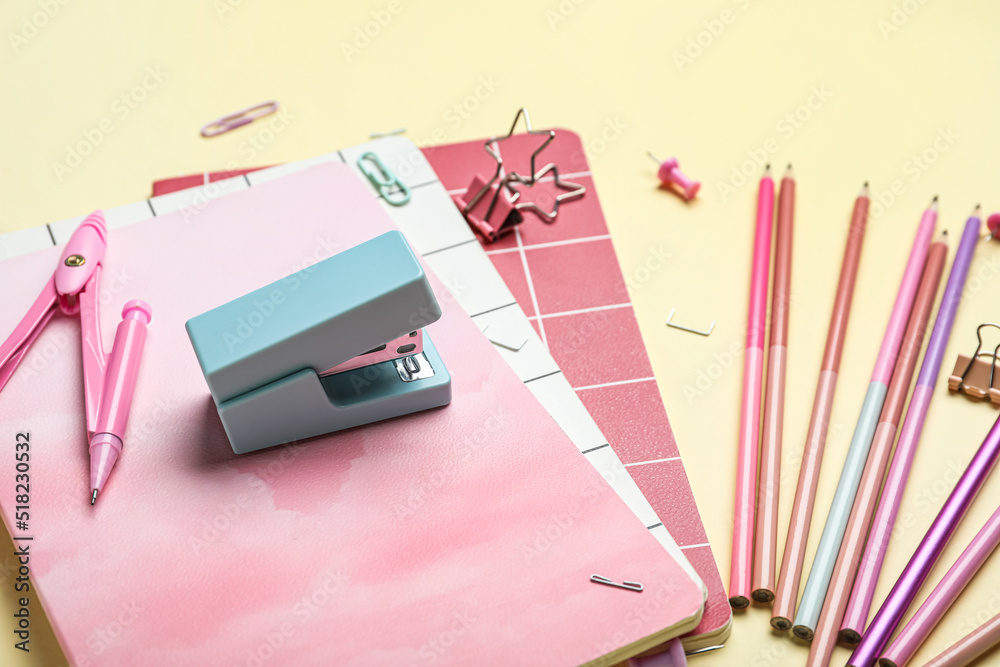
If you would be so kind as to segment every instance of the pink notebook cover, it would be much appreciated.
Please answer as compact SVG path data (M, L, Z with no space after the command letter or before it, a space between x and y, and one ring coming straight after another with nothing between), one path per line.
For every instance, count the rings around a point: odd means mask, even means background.
M579 136L569 130L556 130L556 138L539 157L538 168L551 161L559 165L563 177L588 187L584 198L565 203L556 222L548 225L529 211L515 233L483 247L569 381L652 506L707 587L709 596L701 623L686 639L704 635L704 645L721 644L730 632L732 612L648 358ZM491 176L496 166L483 147L483 140L425 148L423 152L450 195L464 193L474 173ZM494 146L508 168L523 173L530 172L530 155L542 139L521 133ZM235 172L214 172L155 181L152 194L160 195L235 176ZM524 201L538 199L538 193L559 194L549 178L532 192L522 188ZM579 332L587 332L585 344L581 344ZM541 204L550 208L551 198Z
M3 518L14 539L29 537L32 582L68 658L75 665L244 665L256 663L308 665L582 664L629 645L617 658L656 645L696 624L703 601L701 591L612 491L434 278L445 315L428 330L453 376L454 401L447 407L249 455L233 455L182 325L188 318L288 274L336 249L345 249L393 227L391 222L348 166L327 164L213 201L198 212L195 225L181 211L111 232L105 266L119 278L101 288L105 341L110 341L123 302L140 296L152 303L154 313L123 455L96 507L90 507L77 319L56 316L0 397L0 424L8 442L19 432L30 432L31 515L26 528L15 523L13 494L0 495ZM0 263L0 284L15 285L0 316L0 331L9 332L54 268L58 247ZM644 583L642 594L591 583L592 573ZM14 446L0 449L0 474L4 488L14 489Z

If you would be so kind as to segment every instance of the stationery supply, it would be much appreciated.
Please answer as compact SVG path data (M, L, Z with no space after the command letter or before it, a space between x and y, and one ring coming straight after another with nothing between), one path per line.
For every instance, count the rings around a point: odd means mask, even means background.
M688 332L707 337L712 333L716 324L716 320L713 319L707 330L704 331L695 329L672 322L672 319L677 309L671 309L666 320L666 326Z
M729 592L729 601L733 608L743 609L749 606L752 592L752 564L754 545L755 511L757 497L759 430L766 321L767 291L770 268L771 243L774 197L774 185L768 164L759 185L757 214L752 267L738 448L732 553Z
M122 321L117 327L112 350L107 363L107 375L102 392L96 425L89 443L90 460L91 504L95 503L121 453L138 374L139 366L152 313L149 305L140 300L126 302L122 312Z
M849 662L850 667L872 667L882 653L906 612L970 506L1000 458L1000 419L993 426L960 478L862 637Z
M648 361L585 160L581 140L572 133L559 130L550 150L557 161L581 170L571 175L589 186L589 195L564 210L562 223L552 226L536 220L492 245L489 256L483 251L444 188L458 194L469 175L495 164L479 141L427 149L447 183L444 187L420 150L403 137L391 137L293 164L252 171L238 178L222 179L225 174L201 175L159 182L154 188L163 195L108 212L111 226L148 218L151 211L181 210L192 223L217 198L323 162L344 162L353 167L359 155L373 150L413 192L413 200L404 207L385 207L416 250L454 289L453 297L495 340L501 332L526 342L516 354L499 347L500 353L611 486L693 579L705 581L709 593L700 625L683 639L689 652L720 646L731 628L731 612ZM527 164L538 140L516 135L505 143L505 163ZM11 253L51 243L48 228L41 228L17 237L18 245L8 243ZM595 359L581 342L612 326L617 334L603 346L610 352ZM567 274L583 287L568 304L561 296ZM68 221L49 225L55 239L62 239ZM541 317L524 285L530 283L538 295ZM540 321L547 324L547 346L542 344ZM573 273L583 260L588 268L586 274ZM184 187L193 182L207 185L189 190ZM514 287L512 295L498 269ZM522 231L522 257L516 241ZM548 179L541 179L537 187L547 188ZM529 322L521 306L533 315ZM552 358L557 355L566 373Z
M453 400L446 409L427 411L245 456L234 456L180 324L197 314L391 230L393 224L352 165L321 164L292 175L213 199L199 209L178 204L183 197L153 200L156 222L127 224L132 207L115 211L114 264L130 275L130 284L159 305L156 343L148 348L140 381L155 379L157 391L137 394L132 432L142 436L142 454L121 467L109 492L119 500L89 512L52 492L33 496L33 529L61 539L32 543L33 580L68 657L76 663L99 660L89 638L130 603L145 611L100 653L99 662L108 665L203 662L234 664L273 654L283 663L301 664L320 654L328 664L421 663L433 654L435 664L610 664L655 647L699 623L704 591L664 549L553 421L439 281L429 277L443 316L427 329L453 376ZM7 430L31 428L34 442L66 443L78 422L72 415L79 391L50 372L29 379L16 375L1 398L0 421ZM61 488L80 466L80 456L53 446L36 448L31 467L40 489ZM0 263L4 281L42 279L58 248ZM595 571L616 581L642 582L642 593L593 584L588 577ZM13 449L0 452L3 471L13 471ZM12 525L13 507L0 498L7 525ZM52 334L65 333L70 323L57 319ZM0 327L14 323L9 310L2 311ZM24 296L14 293L12 306L27 305ZM267 639L276 633L284 638L277 647Z
M536 159L555 139L555 130L533 130L528 112L522 107L517 113L508 133L504 136L494 136L484 141L483 149L495 162L494 174L488 180L476 171L467 189L454 195L455 202L473 229L487 242L492 242L510 231L524 220L522 210L531 210L545 220L551 222L555 220L562 202L583 196L587 190L585 186L563 180L560 176L559 167L553 161L538 169ZM531 153L527 176L505 164L500 154L500 143L511 139L519 121L523 116L527 135L540 135L546 137ZM530 188L551 173L555 188L564 192L554 195L549 191L548 203L544 205L539 204L540 199L523 200L518 185Z
M841 628L840 639L851 644L858 644L868 619L875 590L912 466L930 404L933 397L945 351L950 336L978 240L981 223L978 206L972 216L968 219L957 250L922 364L892 458L892 462L882 490L877 511L873 520L863 556L860 560L850 599Z
M907 322L910 315L937 218L937 197L923 214L875 365L874 369L828 516L795 618L793 633L801 639L812 639L846 529L849 516L878 423Z
M129 301L123 310L123 321L118 327L110 356L104 353L98 310L101 299L101 274L107 246L107 231L102 213L97 211L86 218L69 239L52 274L48 276L41 293L0 347L0 391L11 380L16 369L58 310L67 315L79 314L86 423L90 456L90 477L89 496L93 505L121 452L145 337L145 327L151 316L150 306L140 301Z
M695 197L701 186L701 182L690 179L680 170L678 160L673 157L661 162L651 151L648 154L659 166L657 175L663 187L676 192L686 201L690 201Z
M948 381L949 390L953 392L961 392L971 397L979 400L988 399L993 405L1000 405L1000 383L996 369L1000 344L991 353L983 350L982 329L987 328L993 328L1000 329L1000 324L989 322L978 325L976 332L978 341L977 348L971 357L959 355L952 373ZM987 355L988 361L982 361L982 355Z
M856 198L849 228L823 358L803 455L772 611L771 625L777 630L784 631L791 629L799 587L825 443L832 412L832 408L866 227L870 200L867 181Z
M277 111L280 105L275 101L268 101L222 117L211 122L202 127L200 132L203 137L210 138L230 131L243 126Z
M1000 644L1000 613L975 630L927 663L924 667L964 667L970 664L993 648Z
M940 239L931 245L910 316L860 483L849 518L840 550L831 578L829 588L816 626L807 664L811 667L827 666L837 642L846 607L875 510L876 503L891 453L897 430L940 281L947 253L946 233L942 233Z
M451 379L428 334L414 325L430 325L440 318L441 310L422 267L400 232L391 231L188 320L186 328L234 452L244 453L445 405L451 401ZM239 327L255 327L244 336Z
M794 176L790 164L781 183L778 207L773 290L771 302L771 318L770 341L763 419L763 440L760 456L760 480L758 490L752 596L758 603L769 603L774 599L778 522L778 493L779 489L783 423L785 382L787 367L787 349L795 189Z
M987 219L987 228L989 233L986 240L990 241L995 239L1000 231L1000 213L992 213Z
M885 667L901 667L908 664L913 655L1000 543L1000 509L998 509L987 522L921 605L882 655L879 663Z
M197 207L206 193L238 190L321 161L353 161L360 154L372 150L411 188L414 200L405 206L386 209L416 249L438 273L464 288L454 294L459 303L494 338L501 326L529 341L516 354L503 348L499 351L572 438L675 558L692 563L691 573L707 585L708 597L701 624L683 640L688 651L716 647L726 640L731 626L731 609L652 372L579 137L572 132L557 130L546 155L573 173L566 174L588 188L588 194L562 211L560 224L550 225L528 216L522 226L492 244L472 242L476 239L449 195L463 195L471 174L488 173L497 163L478 140L420 150L404 137L393 137L297 163L252 172L241 178L219 181L220 174L207 174L156 182L154 206L186 204ZM495 149L509 167L526 173L546 131L536 130L533 135L516 134ZM545 197L551 182L547 177L538 181L533 196ZM605 352L594 357L591 345L600 345ZM192 182L208 186L185 192ZM436 220L428 226L421 216Z

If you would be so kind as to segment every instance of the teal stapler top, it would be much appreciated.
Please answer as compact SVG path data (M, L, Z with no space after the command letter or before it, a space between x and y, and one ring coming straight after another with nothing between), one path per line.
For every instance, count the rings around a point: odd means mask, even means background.
M441 405L450 401L450 376L423 328L441 318L441 310L420 263L400 232L393 230L188 320L187 332L235 452L250 451Z

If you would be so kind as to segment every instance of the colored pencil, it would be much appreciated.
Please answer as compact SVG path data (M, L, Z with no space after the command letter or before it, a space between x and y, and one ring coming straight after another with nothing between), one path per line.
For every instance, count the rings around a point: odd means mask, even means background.
M901 667L907 664L913 655L968 584L1000 543L1000 508L998 508L921 605L883 654L879 662L883 667Z
M1000 458L1000 418L994 424L946 501L861 639L848 663L850 667L872 667L895 630L971 504Z
M956 253L924 358L902 427L863 556L860 562L849 604L841 627L841 640L853 644L859 642L868 619L876 587L920 438L929 406L933 396L945 352L979 236L981 225L978 205L967 222Z
M937 197L923 214L875 365L871 379L818 547L795 617L792 633L803 639L811 639L825 598L832 573L877 425L902 339L904 329L909 318L937 218Z
M770 603L774 598L777 551L778 509L785 387L787 364L787 349L795 195L795 179L790 163L781 183L777 215L774 273L771 306L770 342L763 419L763 440L761 445L754 555L752 597L757 603Z
M850 224L820 372L787 534L773 608L771 624L776 630L785 631L790 629L797 599L822 459L831 415L833 402L866 228L870 201L867 181L855 201Z
M754 527L758 468L759 428L766 320L767 292L769 276L774 204L774 185L768 164L759 187L755 237L753 253L740 425L737 459L737 476L734 515L734 527L729 594L729 599L733 608L743 609L749 606L751 590Z
M873 440L871 448L830 583L830 587L817 624L806 667L819 667L828 665L834 650L859 561L876 507L876 503L918 359L943 271L947 253L946 232L930 248L912 311Z
M923 667L965 667L994 647L1000 645L1000 613L950 647L930 661Z

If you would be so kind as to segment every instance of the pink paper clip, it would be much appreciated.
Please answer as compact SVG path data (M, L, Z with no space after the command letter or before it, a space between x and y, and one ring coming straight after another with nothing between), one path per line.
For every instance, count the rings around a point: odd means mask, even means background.
M250 123L260 118L276 112L280 105L275 101L268 101L217 119L203 126L200 131L201 135L207 138L223 134L237 128Z

